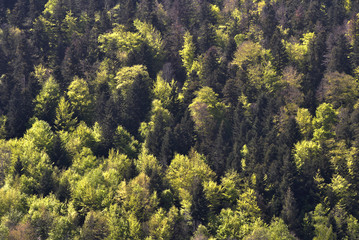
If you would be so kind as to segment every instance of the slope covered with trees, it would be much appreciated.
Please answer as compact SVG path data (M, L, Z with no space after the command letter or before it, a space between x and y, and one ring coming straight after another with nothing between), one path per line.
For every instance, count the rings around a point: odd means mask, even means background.
M359 239L359 2L353 0L59 0L0 0L0 239L301 239Z

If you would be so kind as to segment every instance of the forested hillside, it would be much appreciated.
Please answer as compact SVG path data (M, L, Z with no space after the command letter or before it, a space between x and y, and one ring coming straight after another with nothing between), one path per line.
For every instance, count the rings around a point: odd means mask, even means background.
M359 239L359 1L353 0L48 0L1 0L0 5L0 239L82 239L86 240L99 239L190 239L194 240L217 239L318 239Z

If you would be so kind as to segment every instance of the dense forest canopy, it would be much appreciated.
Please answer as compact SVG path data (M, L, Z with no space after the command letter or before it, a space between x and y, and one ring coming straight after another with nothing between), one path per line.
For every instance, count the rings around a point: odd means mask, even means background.
M359 239L359 2L353 0L57 0L2 0L0 4L0 239L154 239L318 239Z

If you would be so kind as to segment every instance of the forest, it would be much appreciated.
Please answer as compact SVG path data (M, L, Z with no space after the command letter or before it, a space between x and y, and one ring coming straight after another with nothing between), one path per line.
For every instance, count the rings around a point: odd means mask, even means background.
M359 239L359 1L352 0L6 0L0 0L0 239L21 240L93 240L97 239L194 240L236 239L255 240L313 240Z

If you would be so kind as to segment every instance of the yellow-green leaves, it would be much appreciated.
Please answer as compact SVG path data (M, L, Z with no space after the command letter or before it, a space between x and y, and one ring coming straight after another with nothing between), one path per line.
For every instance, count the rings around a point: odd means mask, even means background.
M28 141L34 144L34 145L38 150L47 152L48 153L52 151L54 146L54 140L55 136L51 129L50 125L46 122L38 119L26 133L24 136L24 140Z
M44 8L43 14L47 14L48 13L52 15L54 12L56 6L59 2L59 0L49 0L45 5L45 10Z
M204 87L196 92L196 97L193 101L189 106L189 110L198 130L202 130L205 129L206 125L211 123L210 122L214 120L218 121L223 119L224 114L226 107L224 103L218 101L218 95L209 87Z
M297 112L296 120L299 126L301 134L307 139L310 139L312 132L313 128L312 121L312 116L309 111L308 109L303 108L299 108Z
M100 49L104 51L105 53L112 50L116 50L120 51L129 52L134 50L138 50L141 44L141 38L139 34L126 31L122 25L117 25L113 30L112 32L101 35L100 35L98 40L100 44Z
M353 106L356 102L359 95L359 85L356 79L353 77L344 73L333 72L331 73L326 73L319 87L319 99L328 103L331 103L336 108L348 106Z
M52 121L55 114L55 109L58 103L60 96L60 89L59 85L56 81L51 75L43 85L42 89L34 101L35 105L34 112L35 112L35 116L41 119L48 121Z
M272 58L270 51L265 49L258 43L250 41L245 41L238 46L238 47L231 65L237 66L239 71L243 71L247 74L249 81L249 87L253 88L260 91L263 90L267 91L272 92L278 89L279 85L279 80L276 72L271 62Z
M121 126L118 126L115 132L114 139L114 144L116 148L120 151L120 153L127 155L128 157L133 158L137 157L137 156L139 152L139 144L137 140L127 131L120 125Z
M58 105L56 109L56 115L54 123L57 130L72 131L73 131L75 126L77 122L77 117L73 117L74 113L70 105L66 100L65 97L61 97Z
M163 56L163 50L164 52L161 33L157 30L150 24L145 22L141 22L141 21L137 19L133 22L135 27L146 43L150 48L152 51L153 56L155 60L160 61Z
M167 177L172 187L179 193L182 191L191 192L195 179L197 179L201 182L206 182L215 179L215 174L209 167L206 163L204 156L198 153L193 151L189 157L177 154L172 161L167 171L166 177Z
M252 63L252 64L259 63L263 60L269 59L270 58L269 51L264 49L259 43L255 43L251 41L246 41L241 44L238 47L233 60L232 64L237 66L242 69L245 65L243 64L247 64Z
M73 81L71 83L68 88L67 95L70 103L75 113L79 118L81 120L85 120L83 121L89 122L91 116L92 110L92 106L93 100L91 95L89 89L87 82L83 79L76 77L75 77Z
M299 171L302 168L304 164L308 163L313 162L320 156L321 152L321 147L319 143L318 142L303 140L303 141L296 143L294 149L294 160Z
M308 52L310 44L312 43L315 38L315 34L313 32L309 32L302 35L304 36L300 39L300 43L298 42L292 42L294 43L284 41L284 44L289 57L292 61L298 64L303 62L304 58L304 57Z
M118 89L126 96L127 93L130 87L136 79L137 78L143 78L147 80L149 80L149 76L146 67L142 65L133 65L135 66L121 68L117 73L115 79L117 82L117 89Z
M184 68L185 67L187 71L188 76L190 74L192 70L192 66L195 58L195 46L193 42L193 38L191 34L188 32L186 32L184 36L184 44L183 49L179 52L182 58Z

